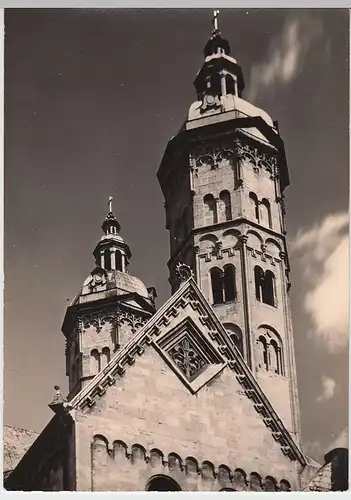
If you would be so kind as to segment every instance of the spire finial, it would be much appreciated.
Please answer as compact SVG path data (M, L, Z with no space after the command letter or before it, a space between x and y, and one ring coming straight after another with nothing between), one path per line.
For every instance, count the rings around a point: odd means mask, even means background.
M112 203L113 197L109 196L108 204L109 208L109 213L112 213Z
M213 13L213 17L212 21L213 27L213 33L218 32L218 20L219 10L214 10Z

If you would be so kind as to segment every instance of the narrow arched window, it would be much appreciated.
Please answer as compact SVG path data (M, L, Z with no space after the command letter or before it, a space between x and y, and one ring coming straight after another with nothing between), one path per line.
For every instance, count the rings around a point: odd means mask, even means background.
M237 291L236 290L236 277L235 268L232 264L228 264L224 266L224 273L223 277L224 283L224 298L225 302L234 301L236 298Z
M256 194L252 192L250 192L249 195L250 204L251 208L250 213L250 217L252 217L255 222L259 223L260 219L259 210L259 204L258 199Z
M234 324L228 323L224 323L223 325L228 333L231 340L241 353L243 355L244 355L243 348L243 337L241 329L236 325Z
M268 371L269 367L268 353L267 344L266 340L264 336L260 336L257 341L259 356L258 365L262 368Z
M264 275L262 283L262 302L269 305L274 306L275 304L275 277L271 270L267 270Z
M255 289L256 299L260 301L262 301L262 288L263 284L264 274L263 270L259 266L255 266L254 270L255 284Z
M111 270L111 256L109 248L104 251L104 266L106 270Z
M272 226L271 215L271 211L270 204L268 200L264 198L261 202L261 216L260 220L261 224L267 227L271 228Z
M223 294L222 279L222 273L221 269L217 268L212 268L210 271L211 281L213 304L220 304L224 302Z
M109 362L110 360L110 350L108 347L104 347L102 350L101 357L101 369L105 368Z
M278 351L278 346L276 341L272 339L269 345L269 367L271 372L279 374L280 372L279 368Z
M97 349L93 349L90 354L90 375L96 375L100 370L101 369L100 364L100 355Z
M226 93L235 95L236 94L235 89L235 82L232 75L227 74L225 78L226 86Z
M219 220L222 221L228 221L232 219L231 201L230 197L230 193L226 190L220 193L219 198Z
M116 265L116 270L121 271L123 270L122 265L122 256L120 251L116 251L115 253Z
M216 201L213 195L211 194L207 194L204 198L205 220L205 225L209 225L216 224L218 219L217 216L217 210Z

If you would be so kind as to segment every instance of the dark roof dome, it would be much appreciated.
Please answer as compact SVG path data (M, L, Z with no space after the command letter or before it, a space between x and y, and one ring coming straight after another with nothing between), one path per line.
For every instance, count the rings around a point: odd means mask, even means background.
M219 52L218 49L222 49L226 55L230 55L230 46L228 41L224 38L223 38L219 32L214 32L206 44L204 49L204 53L205 57L212 55L213 55Z

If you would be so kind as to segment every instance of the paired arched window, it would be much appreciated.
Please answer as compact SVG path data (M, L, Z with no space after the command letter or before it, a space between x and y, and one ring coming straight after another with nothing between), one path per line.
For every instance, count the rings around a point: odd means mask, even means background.
M168 476L163 475L159 475L154 477L148 482L146 489L148 491L181 491L181 489L177 482L173 479Z
M260 334L256 342L257 343L258 359L258 366L262 369L269 372L280 375L284 375L282 353L282 349L281 342L279 338L273 331L268 330L265 332Z
M268 200L265 198L263 198L260 203L256 194L250 191L249 197L251 209L250 210L250 217L252 217L254 221L263 225L267 227L272 228L271 208Z
M236 277L235 268L232 264L228 264L224 266L223 270L217 267L210 270L213 304L220 304L226 302L230 302L236 300L237 293L236 286Z
M244 355L243 350L243 337L241 329L236 325L231 323L224 323L223 325L227 332L228 332L229 336L233 343L238 349L241 353L243 355Z
M259 214L259 202L256 194L252 192L249 193L249 197L251 209L250 212L252 213L250 214L254 221L255 220L258 224L260 219Z
M229 191L225 190L220 193L219 198L219 222L228 221L232 219L232 217L231 200Z
M255 283L255 291L257 300L269 305L274 306L275 304L275 277L271 270L267 270L265 273L262 268L256 265L254 269Z
M260 223L265 226L271 228L272 226L271 214L271 210L269 201L265 198L261 200Z
M204 198L204 203L205 221L205 225L210 225L215 224L218 222L217 211L217 206L216 201L213 195L211 194L207 194Z
M110 360L110 350L108 347L104 347L100 353L97 349L93 349L90 354L90 375L95 375L100 372L101 368L102 369L106 367Z

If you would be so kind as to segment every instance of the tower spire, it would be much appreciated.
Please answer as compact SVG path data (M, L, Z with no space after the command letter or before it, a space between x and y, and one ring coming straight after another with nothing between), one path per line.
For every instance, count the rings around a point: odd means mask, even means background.
M212 20L213 28L212 34L214 34L219 33L218 26L218 20L219 10L214 10L213 12L213 16Z
M113 197L111 196L109 196L108 205L109 209L109 213L113 213L112 209L112 205Z

